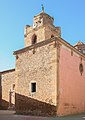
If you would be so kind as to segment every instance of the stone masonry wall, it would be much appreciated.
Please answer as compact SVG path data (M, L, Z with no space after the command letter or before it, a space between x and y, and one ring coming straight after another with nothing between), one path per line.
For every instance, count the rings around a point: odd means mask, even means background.
M45 40L50 39L52 35L53 36L55 37L56 36L60 36L60 29L55 27L51 25L46 25L45 28Z
M15 104L15 87L13 91L13 86L15 83L16 79L16 75L15 71L10 71L12 72L8 72L2 73L2 108L4 109L8 109L9 105L9 91L14 92L11 97L11 100L12 104Z
M32 37L34 34L37 35L37 42L41 42L39 41L43 40L41 41L45 40L45 27L41 27L34 29L32 27L27 27L26 30L27 28L26 32L25 41L25 47L32 45ZM30 29L31 28L31 31Z
M60 36L61 32L60 34L61 31L59 27L55 27L51 25L45 25L41 26L37 28L33 29L32 27L26 27L25 30L26 31L25 34L25 47L32 45L32 36L35 34L37 37L37 43L42 42L40 41L46 40L51 38L51 35L56 36Z
M35 50L35 52L33 55L33 49L31 50L27 50L26 52L18 54L17 57L18 55L16 62L17 81L16 88L16 111L20 113L20 112L31 113L29 112L34 113L39 115L44 114L46 115L46 113L49 114L54 114L56 111L56 98L57 94L56 81L56 75L57 77L56 68L57 57L56 50L58 50L54 47L54 43L50 43L50 44L39 47L38 46ZM36 92L34 93L31 92L31 84L32 82L36 82Z

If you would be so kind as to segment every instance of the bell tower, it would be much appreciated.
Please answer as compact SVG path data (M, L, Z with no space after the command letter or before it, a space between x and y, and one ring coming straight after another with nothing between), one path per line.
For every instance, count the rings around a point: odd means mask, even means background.
M42 12L39 14L35 16L34 15L33 22L33 26L31 26L27 25L25 28L24 36L25 42L25 47L35 44L40 42L51 38L55 36L60 36L61 34L61 32L60 27L56 27L53 25L54 21L54 18L49 15L48 14L44 12L44 8L42 5Z
M34 16L33 24L33 28L37 28L38 27L46 24L50 24L53 25L54 20L55 19L44 12L44 7L42 5L42 12L38 15Z

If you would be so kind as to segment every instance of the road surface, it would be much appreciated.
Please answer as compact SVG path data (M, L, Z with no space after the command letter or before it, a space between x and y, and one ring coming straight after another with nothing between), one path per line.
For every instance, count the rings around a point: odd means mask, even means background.
M17 115L16 116L15 111L4 110L0 110L0 120L85 120L85 113L81 114L68 116L64 117L46 117L32 116L21 115Z

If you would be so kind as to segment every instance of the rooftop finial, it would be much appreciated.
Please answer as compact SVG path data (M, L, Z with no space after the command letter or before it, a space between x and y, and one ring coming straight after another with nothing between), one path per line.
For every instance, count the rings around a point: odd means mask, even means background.
M42 12L44 12L44 7L42 3Z

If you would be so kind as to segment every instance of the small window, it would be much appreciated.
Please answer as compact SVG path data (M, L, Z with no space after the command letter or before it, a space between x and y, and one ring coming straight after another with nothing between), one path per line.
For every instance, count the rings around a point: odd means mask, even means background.
M35 44L37 41L37 36L34 34L32 37L32 44Z
M55 35L51 35L51 38L55 37L53 36Z
M13 91L15 88L15 84L13 84Z
M36 92L36 83L31 83L31 92Z
M73 51L71 49L71 56L73 56Z
M83 64L81 63L80 62L79 69L82 76L83 70L84 72Z
M9 90L14 91L15 89L15 85L14 82L11 86L11 89Z
M17 54L16 56L16 60L19 58Z

